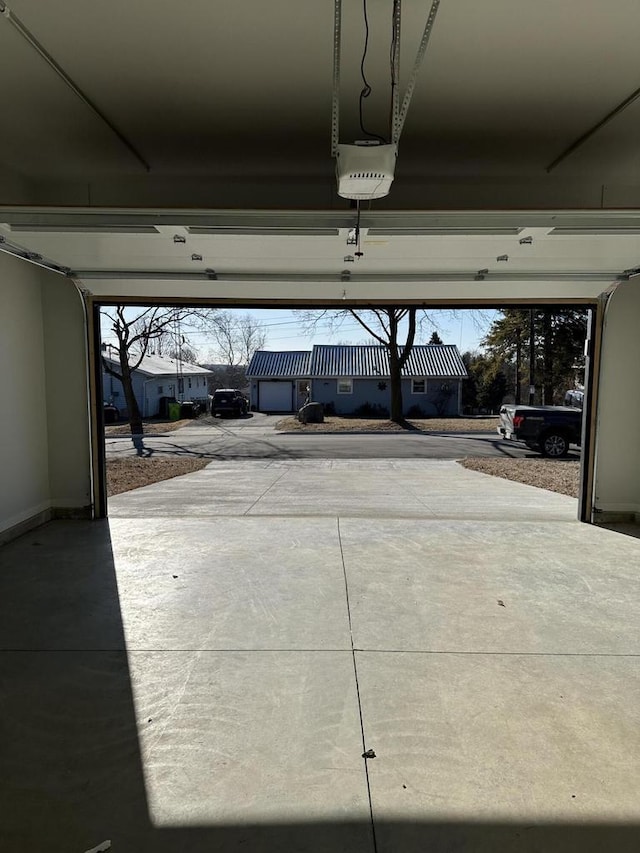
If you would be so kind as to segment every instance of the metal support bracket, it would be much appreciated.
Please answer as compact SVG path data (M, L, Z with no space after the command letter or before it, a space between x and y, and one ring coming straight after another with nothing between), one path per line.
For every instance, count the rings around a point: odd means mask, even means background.
M333 158L337 156L339 140L339 111L340 77L341 31L342 0L334 0L334 26L333 49L333 75L332 98L332 118L331 141L331 152Z
M399 135L399 97L400 75L401 31L401 0L394 0L393 13L392 30L393 50L391 58L392 82L392 97L391 140L397 142Z
M440 0L433 0L425 26L414 64L397 121L394 126L394 134L391 141L397 145L404 125L420 68L426 51L440 3Z

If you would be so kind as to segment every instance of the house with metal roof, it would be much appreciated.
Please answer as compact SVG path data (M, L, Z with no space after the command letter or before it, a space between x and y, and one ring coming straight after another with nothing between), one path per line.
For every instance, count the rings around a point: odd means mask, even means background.
M390 380L389 355L386 347L373 345L315 345L311 351L281 352L258 351L253 357L247 369L252 409L265 412L289 412L297 410L308 399L322 403L326 411L338 414L382 414L390 409ZM460 414L462 381L468 375L457 347L453 345L415 345L402 371L403 406L405 415L446 417Z
M132 385L137 402L143 417L153 417L159 414L163 398L197 402L207 407L208 399L208 378L214 376L213 372L194 364L158 355L146 355L136 369L132 371ZM117 407L121 415L126 415L127 406L121 381L104 369L104 361L112 365L119 373L120 367L116 349L107 345L102 351L103 365L103 396L105 401L112 403Z
M250 384L250 403L253 410L265 412L286 412L297 411L304 403L311 390L311 365L312 351L285 351L281 352L257 351L253 356L247 368L246 374L247 380Z

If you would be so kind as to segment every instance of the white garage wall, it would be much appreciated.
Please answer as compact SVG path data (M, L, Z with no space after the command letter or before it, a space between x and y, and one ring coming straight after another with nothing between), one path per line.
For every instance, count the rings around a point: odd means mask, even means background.
M45 362L41 296L41 273L37 268L0 253L0 405L2 409L0 416L0 542L5 531L33 517L43 520L50 509Z
M88 515L90 511L90 468L84 315L79 295L73 283L54 274L0 253L0 543L28 528L57 515Z
M42 300L46 386L49 465L49 476L52 506L56 515L90 516L91 490L86 338L85 321L81 298L73 282L58 275L43 272Z
M610 299L606 311L603 335L597 418L597 433L594 500L595 518L617 520L617 517L631 514L640 517L640 378L640 282L633 280L619 284Z

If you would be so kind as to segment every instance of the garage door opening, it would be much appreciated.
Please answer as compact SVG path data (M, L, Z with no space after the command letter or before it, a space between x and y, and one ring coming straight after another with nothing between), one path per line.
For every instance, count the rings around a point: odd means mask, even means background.
M415 307L359 309L359 320L346 308L333 314L352 315L346 325L332 322L330 309L323 310L327 324L309 334L310 311L245 306L234 310L198 305L167 306L95 305L99 334L99 377L102 389L107 480L102 487L114 496L148 484L204 469L209 464L293 463L350 460L416 469L424 459L465 468L471 487L480 482L495 483L495 477L582 499L571 515L588 518L589 466L579 462L589 459L591 444L590 416L593 392L590 364L594 344L595 308L581 305L513 305L470 310ZM543 460L544 446L538 438L517 440L499 413L506 406L554 406L570 404L574 432L563 433L571 444L558 460ZM398 338L402 355L413 310L423 321L401 371L402 423L391 418L391 381L387 348L374 337L363 340L363 318L370 324L396 310L402 314ZM246 352L245 364L229 364L216 357L210 324L220 320L228 344L232 328L249 325L257 348ZM126 341L140 335L145 322L162 324L143 350L130 348L131 389L124 390L117 328L127 324ZM322 423L302 423L296 412L310 402L323 412ZM136 395L142 426L132 437L126 403ZM491 515L480 490L468 504L471 516ZM215 409L214 394L229 401L228 408ZM548 506L548 517L556 517L562 498ZM247 507L260 500L250 489ZM532 423L541 412L531 411ZM350 505L357 512L357 496Z

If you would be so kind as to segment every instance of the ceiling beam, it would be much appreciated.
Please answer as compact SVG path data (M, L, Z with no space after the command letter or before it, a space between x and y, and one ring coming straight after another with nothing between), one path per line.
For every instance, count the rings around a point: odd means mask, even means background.
M0 0L0 16L6 19L9 23L29 45L45 62L82 103L90 109L98 118L119 140L145 169L148 172L152 171L150 165L134 145L113 122L79 86L69 75L21 20L10 8L4 0Z
M634 103L640 96L640 86L635 91L615 107L599 121L585 132L573 142L546 167L546 172L549 173L581 147L594 135L609 123L628 107Z
M330 273L278 272L260 273L239 271L222 273L211 270L191 271L104 269L75 269L70 274L75 278L86 280L136 280L196 281L209 280L236 282L302 282L321 283L325 282L374 283L466 282L475 281L516 282L531 282L544 281L609 282L628 278L632 272L608 271L595 273L586 271L546 271L538 273L527 271L504 273L494 273L484 272L481 276L476 272L431 272L399 274L360 274Z
M67 227L184 226L219 228L231 232L235 229L288 229L292 234L299 228L307 231L350 228L354 225L356 212L347 210L248 210L176 209L64 207L0 205L0 223L5 223L16 231L29 226L57 226L63 232ZM391 234L394 229L448 229L481 228L489 235L492 228L585 228L592 234L594 228L637 228L640 224L640 210L623 209L619 210L583 209L569 210L521 210L448 211L362 211L360 227L382 229Z

